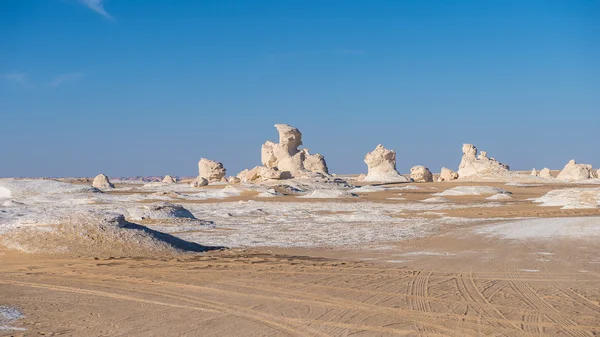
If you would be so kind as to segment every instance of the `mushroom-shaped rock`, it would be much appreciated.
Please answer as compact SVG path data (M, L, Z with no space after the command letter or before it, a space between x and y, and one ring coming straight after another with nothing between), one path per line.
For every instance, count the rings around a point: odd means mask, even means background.
M487 152L483 151L478 155L478 150L473 144L464 144L462 148L463 156L459 167L458 174L461 178L472 176L501 176L506 174L509 170L509 166L501 163L494 159L487 156Z
M592 168L592 165L584 164L577 164L574 160L570 160L565 166L562 171L558 174L557 179L568 181L573 181L589 179L594 178L596 174L595 173Z
M276 124L275 127L278 131L279 135L279 143L268 141L263 144L261 150L261 161L264 167L276 169L281 172L283 178L293 177L297 175L302 175L307 171L319 173L328 174L328 171L324 157L319 154L311 155L307 149L298 149L302 144L302 133L296 128L286 124Z
M420 165L411 168L410 178L415 182L433 182L433 175L427 167Z
M271 141L267 141L262 147L261 152L261 161L264 166L270 168L276 168L281 171L293 173L304 170L303 162L305 158L305 153L300 151L298 148L302 143L302 133L296 128L286 124L276 124L275 127L278 131L279 135L279 143L275 143Z
M368 173L364 180L365 181L392 182L409 182L408 178L401 175L396 171L396 152L392 150L386 149L383 145L379 144L374 150L366 155L364 161L368 167Z
M442 182L443 181L450 181L458 179L459 176L458 173L450 169L443 167L442 167L440 175L438 179L438 181Z
M210 183L209 182L206 178L201 177L197 177L190 185L192 187L199 187L206 186Z
M163 178L162 182L165 183L170 183L168 184L176 183L177 179L169 175L167 175Z
M205 178L209 183L214 182L219 182L224 177L226 173L226 169L224 167L222 163L211 160L202 157L198 163L199 173L199 177Z
M544 178L553 178L553 176L552 176L549 168L543 168L538 174L539 177Z
M114 185L112 184L107 176L103 174L100 174L95 177L93 181L92 186L99 189L105 189L114 188Z

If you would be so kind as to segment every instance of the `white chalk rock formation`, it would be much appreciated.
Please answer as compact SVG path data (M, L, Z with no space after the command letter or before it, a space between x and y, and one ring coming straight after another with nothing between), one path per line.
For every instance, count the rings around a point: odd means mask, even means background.
M596 177L596 172L593 172L592 165L584 164L577 164L574 160L570 160L559 174L558 173L557 179L568 181L575 181L579 180L592 179Z
M552 176L549 168L544 168L539 172L538 176L542 178L553 178L553 176Z
M464 144L462 148L463 156L459 167L458 174L461 178L472 176L483 176L490 177L507 175L506 174L509 170L509 166L499 162L493 158L488 158L486 151L481 151L478 156L478 149L471 144Z
M415 182L433 182L433 175L427 167L420 165L411 168L410 178Z
M199 187L206 186L210 183L209 182L206 178L201 177L197 177L190 185L192 187Z
M198 163L199 173L199 177L206 179L209 183L214 182L220 182L227 172L222 163L211 160L202 157Z
M257 166L251 169L246 169L239 173L236 177L242 182L259 182L272 179L281 179L282 172L275 168L270 168L262 166Z
M379 144L374 150L366 155L364 161L368 167L368 173L364 180L365 181L392 182L409 182L409 179L399 174L396 169L396 152L392 150L386 149L383 145Z
M455 180L459 177L458 173L450 169L443 167L442 167L440 175L438 179L438 182L449 181Z
M231 176L227 178L227 182L230 184L237 184L241 182L241 181L238 177L232 176Z
M537 169L533 168L530 175L533 176L537 176L540 174L535 170Z
M99 189L105 189L114 188L114 185L112 184L107 176L103 174L100 174L95 177L93 181L92 186Z
M177 179L169 175L166 175L162 181L163 183L167 183L171 184L172 183L176 183Z
M286 124L276 124L275 127L279 133L279 143L268 141L262 145L261 152L261 161L264 167L274 169L283 173L283 177L291 177L301 175L306 171L328 174L328 169L324 157L319 154L310 154L308 149L298 149L302 144L302 133L296 128Z
M328 168L325 159L323 155L319 154L310 154L307 149L303 149L304 154L305 158L303 163L305 169L311 172L315 172L325 174L325 175L329 174Z

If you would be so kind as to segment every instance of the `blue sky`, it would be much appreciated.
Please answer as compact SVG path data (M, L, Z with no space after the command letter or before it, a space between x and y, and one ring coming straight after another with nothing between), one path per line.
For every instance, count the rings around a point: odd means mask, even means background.
M397 151L398 169L404 172L421 163L438 173L441 166L457 168L463 143L471 143L515 169L560 168L570 159L600 167L600 1L509 1L355 1L351 0L249 1L4 0L0 2L0 176L92 176L102 172L112 176L151 175L195 175L200 156L224 162L229 174L260 164L260 145L267 140L278 140L273 124L288 123L303 131L305 147L324 155L333 173L365 173L364 155L380 143Z

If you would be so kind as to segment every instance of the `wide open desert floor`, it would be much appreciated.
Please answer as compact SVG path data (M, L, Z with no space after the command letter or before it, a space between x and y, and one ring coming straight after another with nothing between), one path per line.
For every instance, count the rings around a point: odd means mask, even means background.
M247 191L225 199L177 200L199 218L214 221L215 225L194 228L178 223L157 224L147 219L138 223L166 231L183 239L213 245L226 245L231 249L176 255L134 257L31 253L5 248L0 249L0 307L18 308L24 317L0 325L0 336L68 335L87 336L312 335L413 335L466 336L489 335L527 336L540 335L591 336L600 335L600 209L541 205L531 201L555 190L586 188L594 192L598 185L471 183L412 183L419 188L407 189L402 184L359 194L352 199L299 199L290 195L259 199L256 191ZM512 191L511 199L498 200L485 195L444 196L444 201L433 195L457 186L484 186ZM261 237L280 243L296 236L302 239L295 245L264 245ZM347 217L349 229L359 234L345 236L339 220ZM261 220L276 224L263 233L255 234ZM106 193L129 196L140 192L124 190ZM315 233L311 224L320 224L325 234ZM232 222L216 210L225 209ZM381 233L364 240L369 231ZM150 203L154 200L136 200L137 204Z

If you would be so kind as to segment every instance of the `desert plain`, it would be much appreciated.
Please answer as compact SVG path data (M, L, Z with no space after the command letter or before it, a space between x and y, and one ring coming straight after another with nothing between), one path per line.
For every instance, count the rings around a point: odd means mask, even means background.
M597 336L600 332L600 181L591 167L570 162L563 170L547 170L542 178L538 172L515 172L467 143L458 172L445 169L446 179L419 165L409 175L396 172L395 152L380 146L364 158L370 172L366 176L329 174L324 158L299 149L301 136L285 126L280 142L263 147L263 165L226 179L223 164L201 159L198 178L182 179L170 176L160 181L108 178L0 179L0 336L197 336L201 335L296 336L488 336Z

